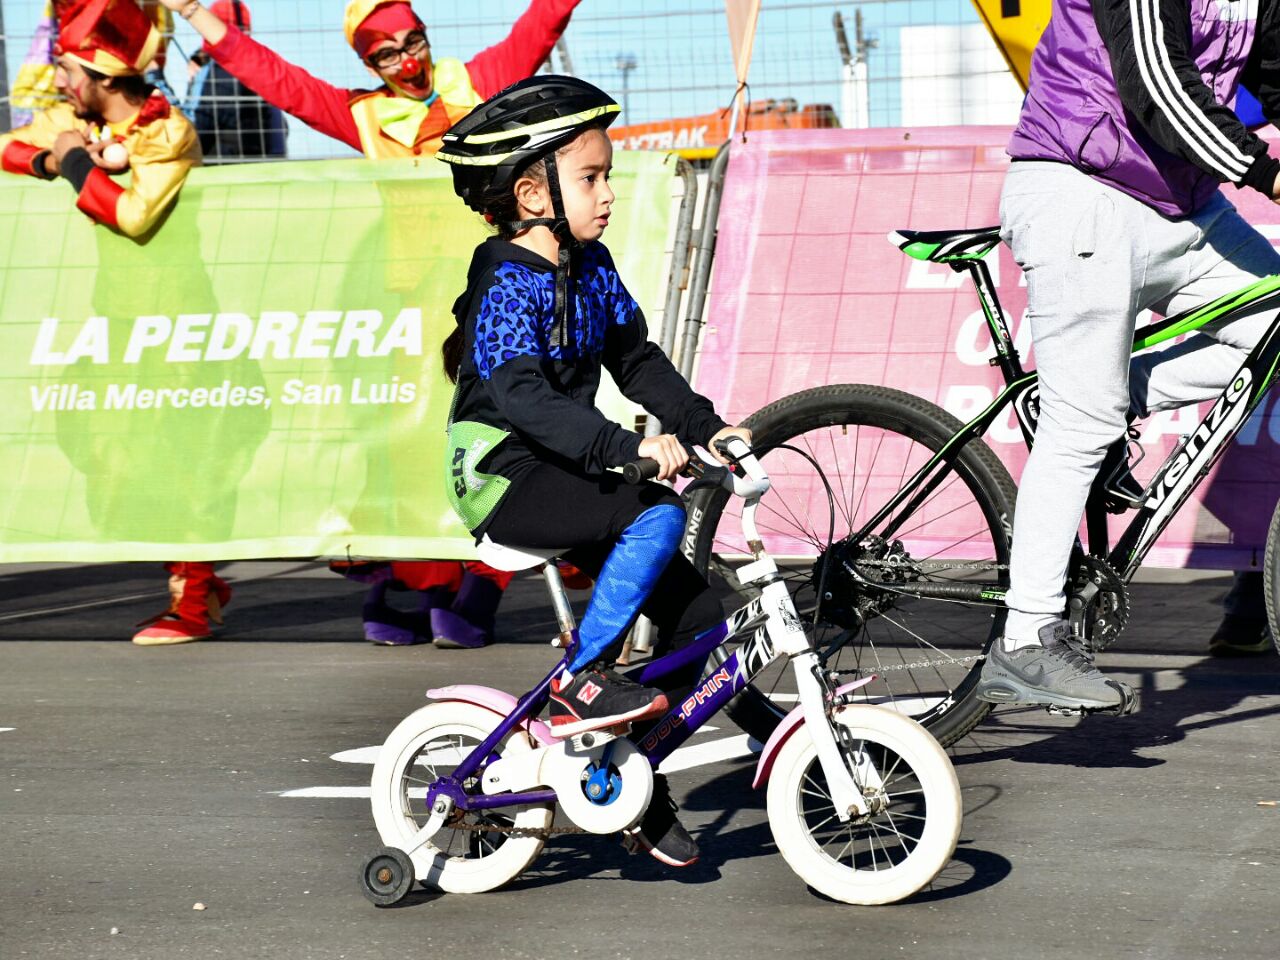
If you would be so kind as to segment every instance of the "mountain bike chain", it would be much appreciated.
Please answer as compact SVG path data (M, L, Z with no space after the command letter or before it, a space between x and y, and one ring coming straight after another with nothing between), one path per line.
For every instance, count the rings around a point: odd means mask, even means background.
M1130 596L1125 581L1108 561L1101 557L1089 555L1077 560L1072 574L1068 599L1068 611L1074 634L1080 639L1085 652L1091 656L1108 647L1116 640L1127 624L1131 613ZM965 571L1009 571L1009 565L986 562L959 563L942 560L910 560L905 558L889 560L863 559L856 562L857 568L875 568L900 570L907 568L923 572L934 570ZM910 669L963 665L985 658L984 653L962 658L943 658L879 667L872 672L884 673ZM864 674L864 670L836 671L840 675ZM910 596L909 590L896 590L904 595ZM895 590L891 585L884 589Z

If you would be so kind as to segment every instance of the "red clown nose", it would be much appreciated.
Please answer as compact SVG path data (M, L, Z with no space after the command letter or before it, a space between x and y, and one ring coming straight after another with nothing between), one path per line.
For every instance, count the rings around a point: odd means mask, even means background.
M417 59L412 58L402 61L400 71L400 75L405 78L411 78L416 76L422 72L422 67L420 63Z

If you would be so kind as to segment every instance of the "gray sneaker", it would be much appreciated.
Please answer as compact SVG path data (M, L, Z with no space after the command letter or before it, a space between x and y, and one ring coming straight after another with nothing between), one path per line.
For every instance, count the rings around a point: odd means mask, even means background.
M978 698L991 703L1045 706L1055 713L1077 714L1097 712L1107 712L1122 715L1134 712L1137 706L1137 696L1130 685L1105 677L1071 641L1070 625L1064 620L1040 629L1039 635L1041 646L1021 648L1012 652L1005 652L1002 638L993 643L984 663L977 691Z

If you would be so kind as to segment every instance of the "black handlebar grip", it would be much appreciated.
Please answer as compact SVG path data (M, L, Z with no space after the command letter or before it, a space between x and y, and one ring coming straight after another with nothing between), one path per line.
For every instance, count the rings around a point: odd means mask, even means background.
M656 478L661 470L658 461L648 458L641 459L625 464L622 471L625 482L631 485L635 485L647 480Z

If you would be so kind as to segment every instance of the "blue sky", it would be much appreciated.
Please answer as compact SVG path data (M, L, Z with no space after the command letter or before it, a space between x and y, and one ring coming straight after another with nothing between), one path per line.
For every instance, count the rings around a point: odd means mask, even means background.
M628 75L630 120L637 122L707 112L727 104L735 84L722 0L582 0L566 36L575 72L623 99L619 55L633 55L637 66ZM802 103L829 103L838 107L841 62L831 23L835 10L845 16L852 40L854 10L862 10L867 33L880 41L870 58L872 125L895 125L898 121L898 28L911 25L975 23L977 19L969 0L875 0L859 3L764 0L751 82L753 98L793 98ZM257 38L319 76L341 86L364 86L369 78L342 38L343 0L258 0L250 3ZM529 0L419 0L417 7L428 23L436 55L467 57L504 36ZM42 0L3 0L10 77L24 58L31 32L43 6ZM291 156L340 156L343 147L301 127L290 133ZM171 56L169 75L180 95L186 88L182 55ZM180 21L175 39L182 49L194 49L194 34Z

